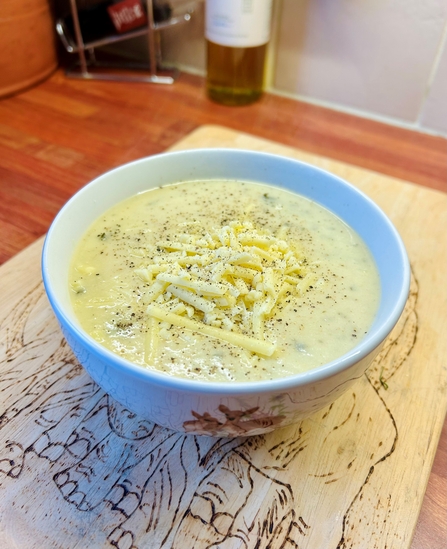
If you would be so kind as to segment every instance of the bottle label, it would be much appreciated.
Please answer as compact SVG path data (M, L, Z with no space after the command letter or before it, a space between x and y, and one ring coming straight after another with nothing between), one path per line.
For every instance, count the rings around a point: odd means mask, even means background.
M253 47L265 44L270 40L270 24L272 5L272 0L206 0L205 37L210 41L220 45L232 47Z
M146 24L147 24L147 18L141 0L124 0L111 5L106 8L117 32L119 33L123 33Z

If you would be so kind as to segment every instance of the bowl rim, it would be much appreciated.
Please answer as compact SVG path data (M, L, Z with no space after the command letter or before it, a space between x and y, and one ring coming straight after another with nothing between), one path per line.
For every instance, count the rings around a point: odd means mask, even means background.
M224 394L228 396L259 394L269 392L281 392L311 384L317 383L340 373L369 355L383 343L399 319L407 301L410 284L410 264L403 240L392 222L380 207L367 195L350 182L324 169L294 158L267 152L233 148L199 148L183 150L162 152L122 164L101 174L80 188L62 207L53 220L45 237L41 259L42 278L45 290L54 314L62 325L68 326L72 333L94 356L116 370L148 383L183 392ZM373 334L369 332L347 353L321 366L289 376L266 380L246 381L222 381L192 380L145 368L121 357L100 344L71 320L50 284L48 268L53 235L57 229L57 225L74 202L79 200L90 188L114 174L139 164L154 161L164 157L181 159L184 155L210 155L251 155L257 157L277 159L294 163L337 181L343 185L348 187L377 212L392 235L399 251L402 268L402 283L399 294L395 298L394 306L386 318L385 322L378 327Z

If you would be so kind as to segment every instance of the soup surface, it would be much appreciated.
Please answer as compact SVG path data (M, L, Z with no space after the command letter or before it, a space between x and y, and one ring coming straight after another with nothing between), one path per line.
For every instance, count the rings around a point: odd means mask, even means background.
M198 181L166 186L141 193L115 206L94 222L75 250L69 276L73 307L82 326L95 340L116 353L143 367L186 378L213 381L250 381L288 376L317 367L344 354L356 345L371 325L379 302L380 288L378 273L370 253L358 235L335 215L310 200L282 189L251 182L229 181Z

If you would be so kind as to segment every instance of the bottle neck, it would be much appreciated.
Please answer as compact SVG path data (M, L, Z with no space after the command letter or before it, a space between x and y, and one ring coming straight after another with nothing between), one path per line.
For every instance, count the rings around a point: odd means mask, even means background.
M266 44L270 38L272 0L224 0L206 0L205 13L205 36L207 40L219 45L233 47L254 47Z

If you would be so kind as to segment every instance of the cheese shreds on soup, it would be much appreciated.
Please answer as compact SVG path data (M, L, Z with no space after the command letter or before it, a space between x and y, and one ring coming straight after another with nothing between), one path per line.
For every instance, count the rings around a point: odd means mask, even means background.
M93 223L75 250L69 277L73 307L82 327L97 341L119 355L142 367L185 378L213 381L253 381L285 377L320 366L345 354L359 342L371 325L379 303L380 287L378 273L369 251L359 236L333 213L308 199L280 188L250 182L232 181L197 181L156 188L129 198L111 209Z

